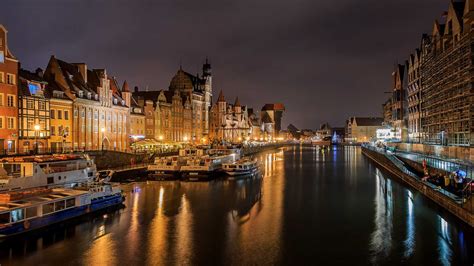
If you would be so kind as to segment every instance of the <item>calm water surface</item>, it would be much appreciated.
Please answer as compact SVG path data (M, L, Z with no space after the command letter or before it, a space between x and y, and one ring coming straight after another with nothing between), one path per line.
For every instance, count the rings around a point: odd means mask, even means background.
M125 185L126 197L125 208L56 227L0 244L0 264L5 265L121 265L197 264L205 265L280 264L360 265L371 264L398 265L402 264L421 265L472 265L474 237L472 231L416 192L391 179L372 164L354 147L338 147L326 152L310 147L291 147L283 150L257 155L263 164L262 178L239 181L217 181L208 183L158 182Z

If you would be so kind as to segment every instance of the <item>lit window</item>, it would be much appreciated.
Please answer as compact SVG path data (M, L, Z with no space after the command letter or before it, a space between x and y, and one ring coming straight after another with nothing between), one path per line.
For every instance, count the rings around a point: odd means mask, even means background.
M4 77L4 72L0 72L0 83L4 83L5 82Z
M27 109L35 109L34 105L34 101L32 99L28 99L27 102L26 106L27 104Z
M15 107L15 96L12 95L8 95L7 98L7 106L10 107Z
M7 72L7 84L14 85L16 84L15 77L15 75L13 74L8 74Z
M2 51L0 51L0 63L4 63L4 52ZM1 47L1 42L0 45Z
M13 117L8 117L7 120L7 128L10 129L15 129L15 118Z

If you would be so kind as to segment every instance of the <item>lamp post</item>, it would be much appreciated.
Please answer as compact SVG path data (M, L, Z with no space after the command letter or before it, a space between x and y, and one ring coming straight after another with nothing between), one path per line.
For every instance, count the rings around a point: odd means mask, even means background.
M39 124L35 124L34 126L35 136L35 154L38 154L38 145L37 141L38 133L40 129L40 125Z
M103 127L101 128L102 136L102 143L101 147L102 151L104 150L104 146L105 132L105 128Z

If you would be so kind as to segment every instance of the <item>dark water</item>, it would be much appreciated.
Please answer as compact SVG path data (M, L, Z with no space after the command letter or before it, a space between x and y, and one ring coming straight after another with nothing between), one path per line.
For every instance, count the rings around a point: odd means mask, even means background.
M449 215L441 211L427 199L390 178L375 167L354 147L342 147L325 152L312 148L292 147L282 151L261 154L257 157L263 162L263 178L240 181L219 181L208 183L157 182L146 184L129 184L123 188L127 191L126 208L63 225L22 238L0 244L0 264L5 265L111 265L210 264L243 265L281 264L358 265L372 264L395 265L436 265L440 264L473 265L473 231Z

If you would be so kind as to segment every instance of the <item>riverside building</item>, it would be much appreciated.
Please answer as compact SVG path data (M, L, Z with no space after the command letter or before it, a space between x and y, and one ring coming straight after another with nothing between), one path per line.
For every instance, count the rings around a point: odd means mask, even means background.
M72 116L72 125L71 132L73 145L73 149L78 150L97 150L102 149L123 151L127 151L129 146L129 130L128 123L130 115L128 106L125 99L130 97L129 92L120 90L115 78L108 76L105 69L97 69L89 70L86 64L82 63L68 63L52 56L44 73L45 80L49 83L54 83L73 103L73 113L67 115Z
M18 129L17 124L18 112L18 108L17 104L18 100L18 74L19 62L11 52L8 46L8 32L4 26L0 24L0 154L17 152L18 140Z

